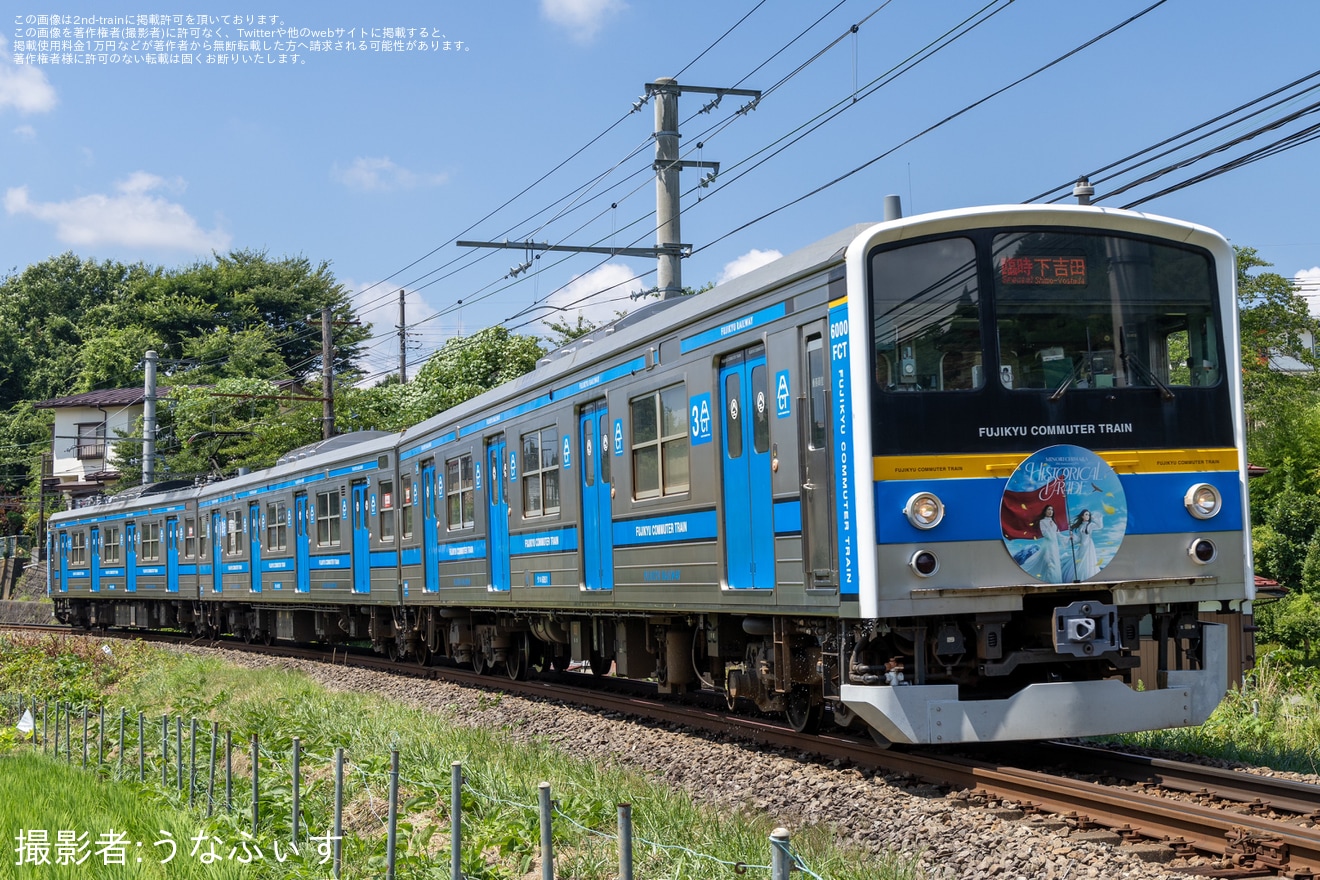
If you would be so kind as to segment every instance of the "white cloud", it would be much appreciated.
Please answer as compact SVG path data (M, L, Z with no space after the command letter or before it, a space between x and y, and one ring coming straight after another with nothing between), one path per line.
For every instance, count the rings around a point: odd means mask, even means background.
M1294 284L1297 292L1306 298L1312 315L1320 316L1320 267L1313 268L1295 273Z
M574 39L583 43L590 42L605 23L605 18L622 10L626 6L621 0L541 0L542 15L557 25L570 31Z
M769 263L782 257L782 253L777 250L762 250L754 249L726 264L716 282L721 284Z
M638 273L627 265L611 263L575 278L559 290L550 295L543 305L527 309L527 314L541 319L576 326L579 314L587 321L597 325L609 323L617 317L617 313L631 311L635 306L629 294L646 289L643 280L635 277ZM546 329L534 328L531 332L549 333Z
M414 172L398 165L387 157L358 157L345 169L336 164L332 168L331 177L351 189L366 192L381 192L414 189L445 184L449 175Z
M4 36L0 36L0 110L11 106L24 114L50 111L57 103L56 92L40 69L31 65L15 64L9 49L9 42Z
M13 129L14 134L23 139L28 141L35 140L36 136L36 131L34 127L30 125L24 124Z
M152 194L153 190L164 188L176 192L183 191L183 181L169 182L158 176L138 171L116 184L116 195L92 194L62 202L33 202L26 186L8 189L4 199L5 210L11 215L28 215L55 226L57 238L64 243L80 247L118 245L202 252L227 249L232 238L220 229L203 230L182 206Z

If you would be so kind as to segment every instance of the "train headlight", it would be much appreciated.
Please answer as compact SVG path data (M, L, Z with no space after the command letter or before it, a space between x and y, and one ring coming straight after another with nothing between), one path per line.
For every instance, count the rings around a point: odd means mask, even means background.
M1188 555L1195 562L1199 564L1208 564L1214 561L1217 557L1217 548L1213 541L1202 538L1193 541L1188 549Z
M1184 504L1191 515L1198 519L1207 520L1218 514L1222 507L1222 501L1219 491L1212 485L1205 483L1199 483L1192 486L1185 495Z
M944 515L945 509L941 500L931 492L921 492L914 495L907 501L903 512L914 527L924 530L932 528L940 523Z

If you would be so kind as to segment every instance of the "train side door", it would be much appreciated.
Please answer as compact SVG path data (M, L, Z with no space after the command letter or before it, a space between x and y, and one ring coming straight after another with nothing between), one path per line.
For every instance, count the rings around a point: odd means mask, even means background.
M125 527L125 548L124 546L126 587L126 592L136 592L137 586L137 528L135 523L127 523Z
M424 571L424 591L429 592L437 592L439 588L439 553L438 538L436 465L433 459L423 463L421 474L421 500L423 532L422 536Z
M100 580L101 576L100 565L100 530L96 527L91 527L89 535L90 571L90 591L94 593L100 591Z
M249 521L250 579L250 590L254 593L261 593L263 588L261 535L263 528L259 503L249 503Z
M587 590L612 590L614 586L612 527L610 426L605 401L600 401L585 408L579 415L579 435L582 463L580 468L581 506L581 545L583 549L583 583Z
M217 509L212 515L211 539L212 543L212 592L218 594L223 592L223 533L227 528L227 524Z
M797 408L799 434L803 551L807 589L831 589L837 587L837 556L835 550L834 482L832 478L831 413L829 402L829 358L825 346L825 332L823 324L814 332L809 332L804 339L805 400Z
M722 411L723 523L726 557L726 582L731 589L773 589L775 579L773 516L769 430L771 402L768 392L765 348L759 345L722 358L719 374Z
M308 504L308 493L300 492L295 496L294 505L295 537L295 593L308 593L310 588L310 570Z
M171 517L166 519L165 540L166 582L166 592L171 593L179 593L179 560L178 537L178 521L176 517Z
M68 562L70 547L70 539L68 533L61 531L58 535L58 544L59 548L58 557L59 587L59 592L67 592L69 583L68 570Z
M488 523L490 578L491 589L506 593L510 587L509 506L508 502L505 464L506 442L503 434L487 439L486 444Z
M369 484L365 481L356 481L351 486L352 563L353 581L353 593L364 594L370 592L370 529L368 499Z

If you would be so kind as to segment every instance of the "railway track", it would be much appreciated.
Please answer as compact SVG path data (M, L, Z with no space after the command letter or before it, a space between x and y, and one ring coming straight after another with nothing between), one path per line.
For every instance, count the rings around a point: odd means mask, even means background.
M972 756L877 748L868 740L839 734L805 735L769 720L730 714L718 708L655 698L621 681L572 672L522 681L450 667L397 663L370 653L340 650L332 652L278 645L270 647L224 641L207 645L445 680L474 687L491 688L537 700L567 702L607 713L646 718L781 749L847 761L858 766L910 777L952 791L961 791L970 803L996 804L1012 813L1048 815L1080 831L1110 831L1116 844L1143 846L1152 861L1202 854L1212 864L1184 872L1213 877L1279 876L1307 880L1320 876L1320 787L1291 780L1069 744L1033 744L1031 748L997 747ZM196 645L190 637L110 631L97 636L137 638ZM11 627L25 631L69 633L66 627ZM1079 776L1123 779L1129 787L1104 784ZM1024 769L1045 763L1056 769Z

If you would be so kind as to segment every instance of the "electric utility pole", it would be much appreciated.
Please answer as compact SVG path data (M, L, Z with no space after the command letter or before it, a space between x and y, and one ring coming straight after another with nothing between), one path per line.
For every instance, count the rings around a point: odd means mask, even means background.
M679 141L678 96L685 92L708 94L717 96L704 110L713 110L726 94L752 98L738 113L743 113L755 108L761 94L759 90L690 86L683 86L671 78L662 78L645 85L647 94L633 106L636 111L650 97L656 97L654 138L656 142L654 168L656 175L656 246L651 248L614 248L547 244L532 242L497 242L457 241L459 247L521 248L530 253L538 251L563 251L628 256L655 257L657 261L657 290L664 299L682 295L681 259L691 254L691 245L681 243L680 224L680 170L689 167L710 168L712 173L702 180L703 187L713 181L718 173L719 163L680 159ZM530 257L527 262L510 270L513 277L531 267Z

